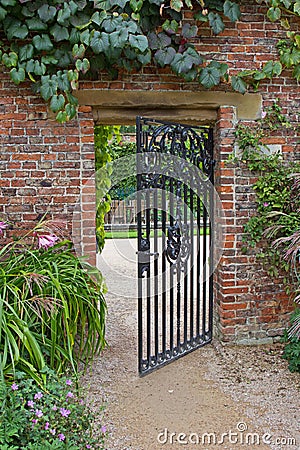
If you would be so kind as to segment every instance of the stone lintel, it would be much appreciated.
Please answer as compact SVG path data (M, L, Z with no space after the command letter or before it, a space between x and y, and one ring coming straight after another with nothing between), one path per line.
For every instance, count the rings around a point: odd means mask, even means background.
M242 94L230 92L214 91L210 92L162 91L133 91L84 89L77 91L77 95L80 105L87 105L92 106L94 119L96 123L109 124L127 124L134 123L137 115L148 117L154 117L163 120L178 121L188 123L212 123L216 121L218 107L226 105L235 106L237 109L237 119L252 120L260 118L261 110L262 98L260 94Z

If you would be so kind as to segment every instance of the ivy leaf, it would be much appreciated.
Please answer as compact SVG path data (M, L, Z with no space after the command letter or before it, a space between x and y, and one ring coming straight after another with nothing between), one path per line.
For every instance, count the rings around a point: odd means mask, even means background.
M41 35L37 35L33 37L32 42L35 48L40 51L49 51L53 49L53 45L48 35L47 34L43 34Z
M3 21L5 18L7 14L7 11L3 8L0 6L0 21Z
M34 53L34 48L32 44L28 44L23 46L22 46L19 51L19 59L21 62L25 60L28 60L32 58Z
M122 25L123 20L121 16L115 16L105 19L102 23L102 25L104 29L107 33L111 33L115 31L119 26L123 26Z
M236 22L240 18L241 14L240 8L238 4L230 1L231 0L226 0L223 7L224 13L232 22Z
M47 4L43 4L37 11L39 16L42 21L47 23L48 22L54 19L55 16L57 12L56 8L54 6L50 6Z
M179 0L171 0L170 2L170 6L172 10L173 9L178 12L180 12L183 6L183 1Z
M244 80L242 80L242 78L238 76L232 76L231 79L231 83L232 87L234 90L243 94L246 92L247 88L247 86Z
M48 56L44 55L46 56L42 56L41 60L43 64L48 65L48 64L52 65L56 65L58 62L58 60L52 55L46 55Z
M131 35L133 34L129 35L129 43L130 43L132 47L136 48L142 53L146 50L148 49L148 41L145 35Z
M98 54L102 52L103 52L104 48L103 47L103 43L101 37L102 35L103 34L98 31L94 31L91 33L89 45L92 49L94 53Z
M281 11L279 7L270 7L267 12L267 16L270 20L270 21L274 22L279 19L280 19L281 15Z
M26 23L30 31L43 31L47 30L47 25L42 21L38 18L37 17L35 18L31 18L26 20Z
M26 25L24 23L23 26L19 20L14 20L8 28L7 31L7 36L8 40L12 40L13 38L17 38L22 39L26 38L28 34L28 29Z
M170 45L172 41L171 42L171 38L166 34L167 33L161 32L157 34L153 32L148 35L148 37L149 47L152 49L162 49Z
M155 59L161 67L164 67L166 65L170 65L173 60L176 54L176 52L174 48L172 47L168 47L164 49L160 49L155 53L154 57Z
M54 94L55 96L58 86L58 85L56 81L52 79L50 79L50 76L42 76L41 79L40 93L44 100L48 101Z
M17 64L18 60L18 56L15 52L11 52L7 55L5 52L2 56L2 61L4 65L8 68L15 67Z
M64 3L64 7L58 11L57 20L57 22L61 25L66 25L68 20L71 16L71 10L68 4L66 3Z
M76 62L75 66L77 70L82 72L83 74L87 73L90 67L90 63L88 59L86 58L82 59L84 60L78 59Z
M137 59L143 66L149 64L151 61L151 51L149 50L144 53L140 54L137 54Z
M54 38L55 42L59 42L64 40L68 40L69 38L69 33L68 28L61 26L56 23L50 28L50 32Z
M295 13L299 15L300 15L300 1L296 1L293 8Z
M90 43L91 38L91 34L89 30L87 28L86 30L80 33L80 42L86 45L89 45ZM97 33L99 33L98 31Z
M5 7L10 6L15 6L17 2L16 0L1 0L1 4Z
M207 66L202 69L199 78L200 83L206 88L209 89L219 84L221 76L219 70L215 67Z
M57 74L57 78L58 88L62 91L68 91L70 88L70 83L68 79L68 75L67 72L58 71Z
M183 37L188 38L186 39L192 38L196 36L198 31L198 27L195 25L192 26L188 23L187 23L183 25L182 29L182 33Z
M163 23L162 28L168 35L175 34L178 30L179 26L178 22L174 20L170 21L171 20L167 20Z
M225 28L225 26L221 17L218 13L216 13L210 12L208 15L208 19L211 27L214 33L217 34L221 33Z
M111 5L114 6L118 6L123 9L128 2L130 0L111 0Z
M59 123L63 123L67 122L68 119L67 114L65 111L59 111L57 115L56 116L56 121Z
M84 45L83 44L77 45L79 44L75 44L72 49L72 55L75 60L78 59L80 59L84 57L86 49Z
M282 70L282 64L278 61L269 61L264 65L263 69L263 73L267 76L265 77L271 78L274 76L278 76L281 74Z
M65 108L66 113L69 119L71 119L76 116L77 111L76 107L72 104L68 103Z
M72 28L69 39L71 45L73 45L79 42L80 40L80 32L76 28ZM88 31L87 29L86 31Z
M65 99L63 95L62 94L58 95L56 95L56 94L52 96L50 103L50 108L53 112L57 112L63 108L65 104Z
M201 57L198 54L194 49L190 48L189 48L183 53L176 53L172 62L171 61L171 66L174 71L179 74L187 73L193 66L193 65L197 65L201 63L202 61Z
M130 6L135 13L141 10L141 8L143 5L143 0L130 0Z
M91 18L92 22L96 23L96 25L100 26L104 19L107 18L107 14L106 11L101 11L101 13L98 12L100 11L96 11L92 16Z
M15 67L13 68L12 68L10 72L10 76L13 82L18 85L25 80L25 71L23 68L19 68L19 70L18 71Z
M299 83L300 79L300 64L296 66L293 71L293 75Z

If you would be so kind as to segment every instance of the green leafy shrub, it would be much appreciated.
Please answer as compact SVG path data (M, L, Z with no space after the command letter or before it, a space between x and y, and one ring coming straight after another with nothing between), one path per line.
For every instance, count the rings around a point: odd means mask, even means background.
M267 147L263 143L264 138L268 133L281 127L290 127L289 121L282 113L279 105L275 102L266 112L264 120L259 120L253 128L240 125L237 130L238 145L242 151L242 158L247 164L249 169L257 174L257 180L253 185L257 199L257 211L246 224L244 242L253 247L259 242L260 246L257 256L262 259L271 276L276 277L281 273L286 275L284 280L288 282L285 289L294 296L295 304L300 303L300 163L284 161L280 154L266 154ZM298 371L300 367L300 310L296 309L292 319L291 325L285 333L285 342L288 342L285 348L284 357L289 360L289 366L292 371ZM248 251L245 243L244 251Z
M55 223L48 222L37 226L33 233L4 245L0 252L0 371L7 376L18 370L26 372L32 377L38 377L38 373L47 365L61 373L70 365L76 374L79 359L86 362L105 346L105 302L102 291L102 278L97 270L92 271L89 265L75 256L71 242L66 240L58 241L58 237L50 231Z
M79 390L75 388L76 384L72 379L64 377L59 378L53 371L43 370L46 378L46 385L42 387L23 373L17 373L13 383L0 383L0 446L1 450L48 450L52 449L63 450L104 449L105 426L99 427L98 433L95 426L96 417L83 399Z

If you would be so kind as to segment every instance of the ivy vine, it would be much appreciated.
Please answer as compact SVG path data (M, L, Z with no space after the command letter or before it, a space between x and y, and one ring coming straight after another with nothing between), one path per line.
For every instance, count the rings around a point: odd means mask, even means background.
M289 29L292 16L298 20L300 16L300 0L265 0L268 19L287 29L286 39L278 42L278 61L268 61L261 70L244 71L230 78L227 64L214 60L212 55L201 55L195 48L194 42L203 23L207 23L215 35L225 30L224 16L232 22L239 20L241 13L238 1L224 0L210 0L190 1L172 0L167 2L163 0L92 0L68 0L63 2L59 0L0 0L0 18L1 28L0 57L2 64L9 69L12 81L18 85L29 79L35 92L40 94L44 100L48 102L58 121L63 122L75 117L77 109L77 98L73 95L78 87L79 79L86 77L96 78L99 71L106 70L112 78L117 77L119 71L129 71L138 70L151 62L160 67L169 66L173 72L189 81L197 81L206 88L211 88L223 81L230 83L233 89L243 93L251 85L257 88L261 80L280 75L284 68L291 69L294 77L300 81L300 35ZM182 24L184 8L193 11L193 17Z

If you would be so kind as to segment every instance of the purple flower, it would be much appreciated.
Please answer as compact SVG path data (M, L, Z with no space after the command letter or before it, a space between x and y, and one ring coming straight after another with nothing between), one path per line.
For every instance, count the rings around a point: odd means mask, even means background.
M102 426L101 426L100 430L102 433L106 433L107 429L108 428L104 425Z
M19 389L19 386L15 383L14 382L11 386L11 389L14 391Z
M72 385L72 381L69 379L67 379L66 382L67 385L70 386Z
M60 441L64 441L65 439L65 435L63 433L59 433L61 434L58 434L58 437Z
M55 404L52 408L53 411L56 411L58 409L56 405Z
M34 395L34 399L41 399L43 396L44 395L40 392L39 392Z
M41 410L37 409L35 412L35 415L39 418L41 418L43 416L43 412Z
M262 111L261 116L263 118L265 118L267 114L265 111Z
M67 398L73 398L74 396L74 394L73 393L69 391L66 395Z
M3 232L7 227L8 226L5 222L1 221L0 222L0 234L4 233Z
M35 424L37 423L37 419L32 419L32 423Z
M27 403L27 406L31 407L32 409L35 403L33 400L29 400Z
M44 429L47 430L49 429L49 424L50 426L49 422L46 422L45 425Z
M54 246L55 243L58 239L58 237L54 235L50 235L50 234L48 235L42 235L38 236L38 243L39 249L42 248L47 249Z
M269 203L268 202L264 202L263 205L265 207L269 206Z
M64 408L60 408L60 412L63 417L68 417L71 412L70 410Z
M49 430L52 435L55 435L56 433L56 429L51 429Z
M91 449L92 448L90 444L87 444L86 447L87 449Z

